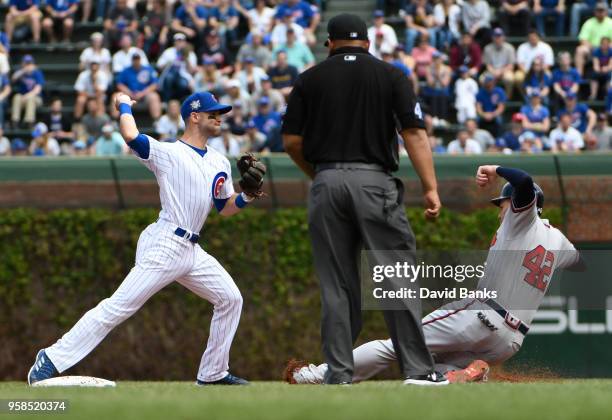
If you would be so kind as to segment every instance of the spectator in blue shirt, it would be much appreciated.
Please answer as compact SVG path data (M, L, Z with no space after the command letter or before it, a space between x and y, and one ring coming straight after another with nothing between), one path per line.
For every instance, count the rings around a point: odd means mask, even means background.
M11 119L14 126L18 125L21 119L22 110L25 108L25 115L22 121L32 127L36 119L36 108L42 105L42 89L45 83L43 74L36 66L32 55L25 55L22 60L22 67L12 75L12 81L16 88L16 92L12 100L12 112Z
M260 132L266 135L270 134L271 130L281 125L281 115L277 112L272 111L270 104L270 99L264 96L258 100L258 111L256 115L252 119L259 132Z
M558 112L557 117L564 113L567 113L571 115L572 125L575 128L583 134L584 134L585 140L592 135L592 131L596 123L596 114L593 110L589 109L587 105L582 103L578 103L576 94L571 93L566 96L565 103L565 107Z
M567 52L563 52L559 54L559 68L553 71L552 81L555 93L564 99L570 91L571 92L577 95L579 88L579 84L581 81L581 77L577 70L571 66L571 55Z
M238 32L237 30L239 22L239 13L232 5L229 0L220 0L218 7L212 9L210 15L214 17L217 23L217 28L224 44L226 43L231 44L238 39Z
M595 100L597 98L600 85L606 85L610 79L610 76L612 72L612 50L610 47L610 37L603 37L601 41L600 47L594 50L592 59L593 61L593 73L590 84L590 100Z
M303 0L287 0L277 6L276 19L280 21L286 15L289 10L292 14L292 21L304 28L304 33L308 45L312 46L316 41L314 36L318 25L320 21L320 15L317 7Z
M545 103L548 103L548 97L552 83L552 79L550 75L546 70L541 57L534 59L534 60L530 69L525 78L524 85L525 92L529 97L533 90L538 90L543 98Z
M0 75L0 128L4 128L5 113L6 107L8 100L8 98L11 93L11 85L8 77L5 73L5 75Z
M565 0L534 0L533 6L533 10L535 17L537 31L543 36L545 36L545 18L551 16L555 19L555 36L559 37L564 35L565 9Z
M42 26L50 42L56 42L54 31L57 28L62 28L63 42L69 42L72 32L74 24L74 16L77 12L79 0L46 0L45 10L47 17L44 18L42 22Z
M209 18L209 14L206 8L198 4L196 0L184 0L182 5L176 10L174 18L171 25L171 29L176 32L180 32L185 34L190 43L198 44L198 39L204 32L204 30L207 26L207 21ZM210 17L212 27L216 26L216 18Z
M161 102L160 97L157 91L158 85L158 77L154 68L148 65L142 65L140 54L135 53L132 57L132 65L122 71L119 75L117 82L117 91L127 94L134 100L139 101L144 100L148 107L151 117L156 121L161 115ZM118 110L113 110L113 117L118 118Z
M506 96L503 89L495 85L495 77L487 73L483 79L483 86L476 95L476 107L479 120L479 126L483 129L487 130L495 137L499 136L502 126L501 116L505 108Z
M504 149L508 149L512 151L519 151L521 148L520 136L524 133L522 122L525 117L521 114L517 113L512 116L511 126L510 130L503 133L501 137L496 142L497 147Z
M520 112L523 116L522 123L523 129L534 134L535 138L545 145L546 142L545 137L550 128L550 113L547 107L545 107L542 103L541 97L539 92L534 90L529 99L529 104L521 106Z
M40 4L40 0L10 0L9 5L9 10L5 20L5 30L9 41L12 41L14 29L19 26L26 24L31 28L32 34L32 40L35 44L40 42L40 35L41 29L40 25L41 13L39 9Z
M10 54L10 42L6 32L0 31L0 49L3 49L6 54Z

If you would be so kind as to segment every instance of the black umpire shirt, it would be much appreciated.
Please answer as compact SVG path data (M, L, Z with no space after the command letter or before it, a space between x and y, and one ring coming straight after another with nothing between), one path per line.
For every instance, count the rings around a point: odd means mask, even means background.
M299 76L291 93L283 120L282 133L303 136L303 156L308 163L352 162L376 163L391 171L398 170L398 143L396 129L396 118L401 128L424 128L423 116L408 78L397 68L372 56L364 49L357 47L343 47L333 51L327 59Z

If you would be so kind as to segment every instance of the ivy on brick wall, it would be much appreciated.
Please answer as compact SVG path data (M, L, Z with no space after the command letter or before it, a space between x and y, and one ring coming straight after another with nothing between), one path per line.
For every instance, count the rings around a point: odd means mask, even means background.
M156 220L158 210L142 209L115 212L101 209L46 211L26 209L0 210L0 339L2 343L0 373L1 379L24 379L36 350L52 343L85 312L114 291L132 266L138 237L146 225ZM221 262L235 280L244 297L244 308L240 326L232 350L232 370L251 379L278 379L284 363L290 356L320 361L318 283L313 271L305 209L297 208L272 212L250 209L230 218L211 216L202 232L204 248ZM120 379L193 379L206 341L212 309L210 305L176 283L152 297L137 314L115 330L96 350L71 372ZM409 209L408 214L420 249L486 249L497 226L497 210L492 208L467 214L445 211L436 223L425 222L420 209ZM384 323L379 313L369 312L364 315L363 339L386 337ZM554 224L560 220L560 211L554 209L545 211Z

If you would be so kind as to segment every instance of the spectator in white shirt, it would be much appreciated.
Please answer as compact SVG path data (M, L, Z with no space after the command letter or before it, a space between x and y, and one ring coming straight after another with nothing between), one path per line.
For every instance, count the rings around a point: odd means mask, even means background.
M31 134L32 138L29 149L29 154L32 156L59 156L61 151L59 144L56 139L50 136L46 124L40 122L35 125Z
M215 137L209 140L208 145L212 148L219 152L228 157L239 157L241 154L241 148L240 143L236 137L231 133L229 125L226 123L221 123L221 134L219 137Z
M155 130L159 137L160 141L171 139L176 139L180 131L184 131L185 125L180 114L180 102L177 100L170 100L168 103L167 113L161 116L159 120L154 123Z
M468 119L475 119L477 115L476 108L476 98L479 88L477 83L474 79L470 77L468 66L461 66L459 69L460 77L455 83L455 108L457 111L457 120L459 123L463 123Z
M535 58L542 57L544 68L547 72L554 64L554 56L553 51L550 45L540 40L540 36L536 30L533 29L528 32L528 41L521 44L517 51L517 63L519 68L523 73L527 74Z
M241 84L237 79L231 79L227 81L225 88L226 95L220 98L220 103L226 103L233 106L237 103L240 103L243 108L245 115L250 117L253 116L257 108L251 105L251 97L246 90L242 89Z
M304 29L298 24L293 21L293 15L291 10L287 9L285 14L280 22L275 25L270 37L273 47L275 48L287 42L287 30L290 26L294 31L297 41L302 43L306 43L306 38L304 34Z
M266 0L255 0L255 7L247 11L238 0L234 3L234 7L247 19L250 33L251 32L255 31L264 34L268 34L271 32L274 25L274 21L276 12L274 8L267 7Z
M268 77L266 72L262 68L255 65L255 61L253 57L245 57L241 71L237 73L237 78L239 81L243 90L247 91L251 95L257 92L261 91L261 80Z
M103 46L104 40L103 34L99 32L95 32L90 37L91 45L83 50L79 59L80 62L79 67L81 71L86 70L92 61L97 61L100 65L100 70L106 73L110 77L112 76L111 65L112 58L109 50Z
M89 69L82 71L79 75L75 83L74 88L77 93L74 112L74 117L78 120L82 117L86 103L89 98L94 98L99 102L100 106L103 106L105 98L105 94L109 86L109 80L107 74L100 70L100 64L96 61L91 61Z
M4 132L2 127L0 125L0 156L10 156L11 154L11 144L7 137L4 136Z
M123 70L132 65L132 58L135 53L141 56L141 66L148 66L149 62L145 52L138 48L133 46L132 37L127 34L122 36L120 43L121 49L114 54L112 58L112 71L114 75L119 75Z
M160 73L159 86L164 102L174 99L182 98L190 94L195 89L195 84L193 75L197 69L197 58L192 49L191 45L187 43L185 34L177 33L173 35L174 45L166 49L157 61L157 66Z
M394 29L389 25L384 23L384 13L381 9L374 12L374 24L368 30L368 37L370 44L369 53L379 58L380 58L379 49L387 47L392 51L395 49L398 43L397 37ZM378 49L374 47L377 45ZM377 41L378 36L378 43Z
M461 8L456 4L454 0L443 0L434 6L433 12L435 25L437 29L438 39L437 47L444 50L448 50L452 42L459 39L461 34L459 30L461 18Z
M584 141L580 132L571 125L571 114L564 112L560 114L558 126L550 132L549 137L550 146L552 151L558 151L579 152L584 146Z
M449 143L446 151L450 154L482 154L482 149L480 145L476 140L469 138L469 135L466 129L461 129L458 133L457 138Z

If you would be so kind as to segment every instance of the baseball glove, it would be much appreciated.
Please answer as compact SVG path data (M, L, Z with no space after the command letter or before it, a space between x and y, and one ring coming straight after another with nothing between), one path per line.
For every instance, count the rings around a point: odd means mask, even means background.
M260 197L264 194L262 189L264 176L266 172L266 166L254 156L251 153L241 156L237 163L237 166L241 176L239 183L242 191L250 197Z

